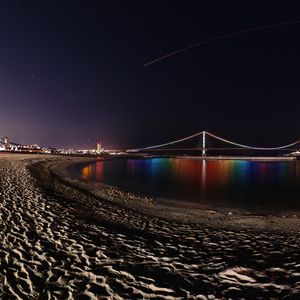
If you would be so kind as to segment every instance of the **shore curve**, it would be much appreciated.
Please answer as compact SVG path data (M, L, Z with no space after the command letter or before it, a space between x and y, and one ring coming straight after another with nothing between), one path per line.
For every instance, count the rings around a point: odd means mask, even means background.
M289 228L285 226L256 230L255 227L228 223L209 217L210 221L179 219L182 215L174 216L154 215L156 205L148 203L143 210L125 203L110 201L97 196L79 186L74 187L62 173L56 173L64 164L77 163L78 159L51 156L9 155L0 155L0 194L1 198L0 213L1 229L0 233L2 242L0 249L1 260L0 297L11 299L238 299L242 298L251 299L300 299L300 257L298 253L300 238L298 227Z

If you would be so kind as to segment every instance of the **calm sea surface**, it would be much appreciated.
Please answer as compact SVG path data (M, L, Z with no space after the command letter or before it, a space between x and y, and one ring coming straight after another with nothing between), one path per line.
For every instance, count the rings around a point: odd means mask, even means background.
M280 213L294 211L300 211L300 161L272 162L262 162L227 160L205 161L194 159L161 158L135 159L107 161L99 161L77 169L77 173L83 180L94 181L116 186L125 190L153 197L157 199L189 202L206 207L214 208L241 209L257 213Z

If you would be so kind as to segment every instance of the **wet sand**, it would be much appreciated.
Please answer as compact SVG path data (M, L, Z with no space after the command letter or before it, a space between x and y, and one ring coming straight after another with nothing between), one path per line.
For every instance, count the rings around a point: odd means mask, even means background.
M65 158L52 156L6 155L0 154L0 188L1 256L0 299L7 299L273 299L300 299L300 230L298 217L246 216L221 212L158 205L149 199L144 199L109 188L102 193L84 183L70 178L65 170L68 164L78 162L78 158Z

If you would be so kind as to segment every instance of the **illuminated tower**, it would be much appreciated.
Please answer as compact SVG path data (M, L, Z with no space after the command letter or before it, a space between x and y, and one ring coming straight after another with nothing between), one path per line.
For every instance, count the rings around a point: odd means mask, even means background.
M206 147L205 143L206 137L206 131L203 131L202 146L202 156L205 156L206 154Z
M97 143L96 152L99 153L102 151L102 146L101 141Z

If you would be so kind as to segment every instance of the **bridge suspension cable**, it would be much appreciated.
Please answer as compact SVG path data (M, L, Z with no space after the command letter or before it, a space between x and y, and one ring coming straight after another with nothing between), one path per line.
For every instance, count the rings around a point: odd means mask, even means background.
M234 142L216 135L211 133L207 131L202 131L197 133L190 136L173 141L166 143L142 148L132 149L127 150L127 152L137 152L145 150L152 150L176 144L193 138L202 135L202 148L195 148L195 150L202 150L202 154L204 155L205 154L205 150L209 150L205 147L205 143L206 135L223 142L229 144L236 146L240 148L255 150L281 150L294 146L299 143L300 143L300 139L292 143L286 145L275 147L261 147L251 146ZM210 148L211 151L214 148ZM218 149L222 149L220 148L215 148Z
M187 140L188 140L197 136L199 136L203 134L203 131L200 132L187 137L170 142L158 145L152 146L141 148L136 149L132 149L126 150L129 152L137 152L143 150L148 150L163 147L177 143Z
M290 144L284 145L285 146L273 147L258 147L252 146L236 143L226 139L220 137L209 132L205 132L208 133L206 134L214 138L224 142L230 144L240 147L255 150L279 150L291 147L299 143L300 143L300 140L298 140Z

